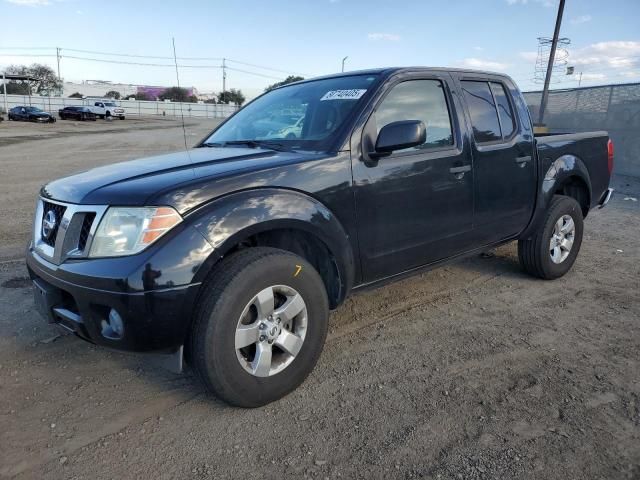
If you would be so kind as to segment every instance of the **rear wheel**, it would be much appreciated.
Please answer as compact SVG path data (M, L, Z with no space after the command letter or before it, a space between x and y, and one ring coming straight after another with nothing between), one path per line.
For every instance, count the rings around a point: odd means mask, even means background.
M553 279L561 277L569 271L573 265L580 249L583 235L583 216L581 208L577 201L571 197L555 195L546 214L545 218L537 232L531 238L518 241L518 251L520 264L527 273L545 279Z
M312 370L319 359L327 333L329 308L326 291L321 277L305 259L286 251L270 248L249 248L233 254L216 267L216 273L203 287L203 293L197 306L188 349L188 359L207 388L228 403L243 407L258 407L283 397L301 384Z

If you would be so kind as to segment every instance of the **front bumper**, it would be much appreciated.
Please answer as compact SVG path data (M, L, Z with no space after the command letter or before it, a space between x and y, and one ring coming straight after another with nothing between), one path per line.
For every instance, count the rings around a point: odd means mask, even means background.
M57 265L40 256L31 245L26 252L27 267L34 286L36 305L49 322L58 324L82 338L96 344L129 351L171 351L180 347L184 342L188 333L194 306L201 283L195 276L213 249L195 229L187 227L140 254L127 257L96 259L68 260ZM123 323L123 334L117 338L105 327L112 309L116 311Z

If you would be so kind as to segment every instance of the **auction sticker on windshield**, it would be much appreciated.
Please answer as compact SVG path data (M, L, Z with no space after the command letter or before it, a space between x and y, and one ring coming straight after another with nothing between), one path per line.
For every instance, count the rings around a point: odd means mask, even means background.
M350 100L354 99L354 100L358 99L362 97L366 91L366 89L351 89L347 90L335 90L327 92L319 101L334 100L342 100L346 99Z

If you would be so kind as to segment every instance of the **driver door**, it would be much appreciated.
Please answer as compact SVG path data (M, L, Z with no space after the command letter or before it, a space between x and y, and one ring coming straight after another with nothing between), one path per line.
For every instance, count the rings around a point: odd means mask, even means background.
M360 157L352 160L363 282L368 283L460 253L468 249L473 218L473 183L472 160L468 146L463 148L457 113L459 107L449 89L450 77L446 74L404 79L390 86L374 109L363 130ZM425 123L427 135L425 144L394 152L389 156L372 161L367 154L375 144L378 133L384 125L401 120L421 120Z

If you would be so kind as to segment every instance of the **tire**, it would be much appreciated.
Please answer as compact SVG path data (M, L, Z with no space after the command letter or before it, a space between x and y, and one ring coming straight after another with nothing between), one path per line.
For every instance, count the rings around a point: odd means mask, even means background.
M323 281L315 269L304 259L287 251L271 248L255 247L242 250L224 259L203 286L203 291L197 304L187 348L187 359L207 389L229 404L247 408L259 407L283 397L303 383L319 359L327 333L329 308L327 295ZM266 314L261 315L254 301L266 291L276 292L274 317L271 322ZM246 347L236 350L237 328L248 328L261 337ZM300 308L299 303L292 300L296 293L301 297L305 308L290 322L285 313L279 311L284 298L289 306L295 306L291 313ZM296 333L298 351L293 357L278 346L283 338L293 336L290 332ZM259 366L258 347L274 352L266 368ZM266 330L255 330L261 322L259 318L268 318L264 323ZM278 289L285 289L287 297L279 297ZM273 330L277 320L281 330ZM245 311L249 317L242 320ZM257 364L255 372L249 371ZM264 312L272 311L266 306ZM283 322L278 321L281 314Z
M104 119L106 117L103 115L99 115L100 120L101 119Z
M111 116L111 114L108 110L105 115L105 116L108 120Z
M575 262L581 246L583 234L583 214L580 206L576 200L570 197L559 195L555 195L552 200L542 223L538 230L528 239L518 241L518 255L521 266L527 273L540 278L549 280L561 277L569 271ZM571 233L571 227L569 219L573 222L573 233ZM555 241L553 248L551 242Z
M121 120L125 120L125 116L120 116L119 119Z

